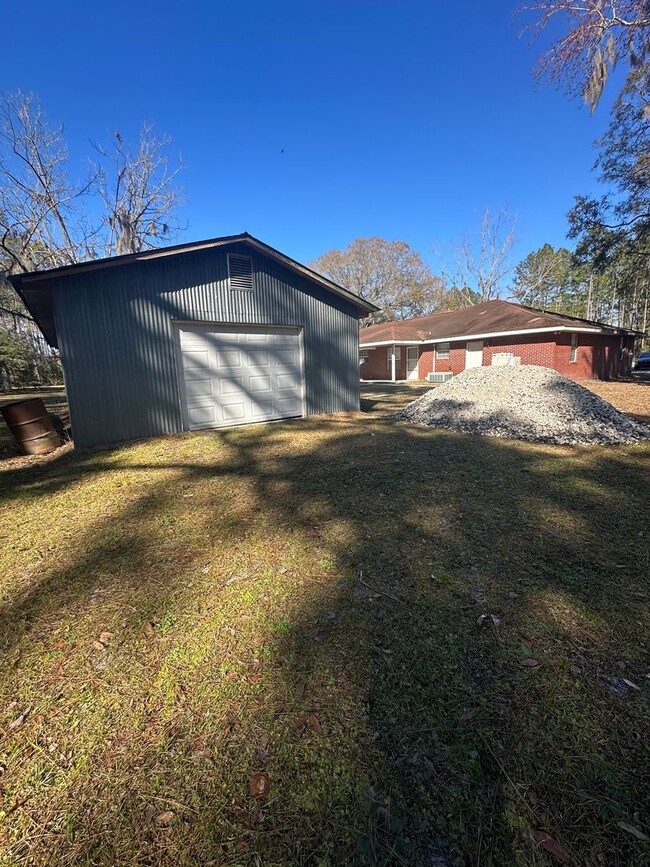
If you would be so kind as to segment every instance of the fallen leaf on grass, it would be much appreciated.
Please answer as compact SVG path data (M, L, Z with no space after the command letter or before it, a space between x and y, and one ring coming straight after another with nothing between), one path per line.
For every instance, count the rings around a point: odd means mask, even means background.
M16 718L9 724L8 728L11 730L19 728L24 724L31 710L31 707L28 707Z
M197 760L208 759L212 757L212 751L208 748L202 748L194 751L191 756L192 760L199 761Z
M144 627L144 631L147 637L152 637L154 634L154 630L153 626L151 622L147 622Z
M250 793L252 797L261 797L267 794L270 788L270 778L266 773L261 772L254 775L251 779L249 785Z
M106 631L104 631L99 634L98 641L103 645L107 645L110 641L113 636L113 633Z
M569 857L556 840L550 836L546 831L536 831L534 834L535 839L539 845L552 855L559 861L566 864L570 863Z
M617 824L619 828L626 831L634 836L638 839L642 841L648 841L648 836L644 833L635 827L623 821L618 821Z
M532 658L525 658L520 660L519 659L519 664L524 667L535 668L540 666L541 664L538 659Z
M496 615L492 614L483 614L478 617L477 624L482 625L486 620L490 619L495 627L499 625L500 621Z
M319 720L316 714L309 714L300 717L295 720L292 726L294 732L301 732L305 727L310 726L315 731L320 734L322 734L322 728Z
M622 678L623 683L624 683L628 686L638 691L640 691L640 687L636 684L630 680L626 678Z
M98 641L94 641L92 647L99 652L103 652L107 649L106 648L104 644Z
M314 713L308 716L307 722L317 733L322 734L322 728L320 722L318 718Z
M156 817L156 824L162 827L167 826L171 824L173 820L175 815L173 811L168 810L163 812Z

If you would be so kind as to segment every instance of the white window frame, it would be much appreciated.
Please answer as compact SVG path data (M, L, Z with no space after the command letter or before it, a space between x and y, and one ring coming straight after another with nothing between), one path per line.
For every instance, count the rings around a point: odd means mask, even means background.
M366 349L360 349L359 352L359 363L362 364L366 363L369 359L369 354L370 350Z
M574 333L571 336L570 360L569 358L570 363L574 363L577 362L578 340L578 334Z
M450 357L450 342L443 342L435 345L435 351L436 359L444 360L448 360ZM441 347L446 347L446 349L442 349Z

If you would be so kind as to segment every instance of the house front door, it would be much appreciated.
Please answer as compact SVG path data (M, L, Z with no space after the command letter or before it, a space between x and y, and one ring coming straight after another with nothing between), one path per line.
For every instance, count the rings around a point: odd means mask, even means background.
M416 347L407 347L406 368L406 375L408 380L416 380L419 378L418 369L419 348L415 346Z
M467 341L466 348L465 369L483 366L483 341Z

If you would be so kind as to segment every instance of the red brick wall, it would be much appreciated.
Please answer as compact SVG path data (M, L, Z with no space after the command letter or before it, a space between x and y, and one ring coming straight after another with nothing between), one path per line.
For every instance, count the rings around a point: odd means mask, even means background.
M553 368L555 359L555 335L543 334L533 335L523 336L518 340L514 338L494 338L484 341L483 362L485 366L491 365L493 355L500 353L509 353L522 358L522 364L533 364Z
M466 344L464 341L457 343L450 343L449 359L435 358L435 372L451 372L456 375L465 369L465 348ZM434 352L430 346L425 346L420 349L419 372L420 379L426 379L426 375L430 372L434 372ZM484 348L484 365L485 363L485 350Z
M575 380L606 379L629 373L634 341L628 338L622 348L621 338L614 336L579 334L576 361L570 362L571 334L566 332L556 334L538 334L524 335L517 341L513 342L513 338L495 338L483 340L483 366L490 366L493 354L507 352L521 358L521 364L534 364L555 369L563 375ZM466 342L451 343L449 359L435 359L435 372L450 371L455 375L465 370L465 350ZM429 372L434 372L434 353L431 346L420 347L419 378L424 380Z
M434 372L434 353L431 346L421 346L419 354L418 371L418 376L420 380L426 380L426 378L428 373Z
M555 362L554 366L560 373L574 380L597 379L609 379L630 373L633 340L615 336L578 334L577 358L575 362L570 362L571 335L564 333L557 336Z
M390 361L390 356L388 352L389 347L384 346L369 350L368 361L359 366L361 380L392 380L392 373ZM406 346L400 346L401 358L396 359L396 379L406 379Z

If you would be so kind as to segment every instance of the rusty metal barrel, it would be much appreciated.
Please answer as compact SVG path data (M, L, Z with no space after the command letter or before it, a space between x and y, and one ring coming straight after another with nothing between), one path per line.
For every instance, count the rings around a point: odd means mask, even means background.
M54 428L52 420L40 398L32 398L7 404L0 408L1 413L17 444L24 453L31 455L45 454L57 448L62 442L61 438Z

